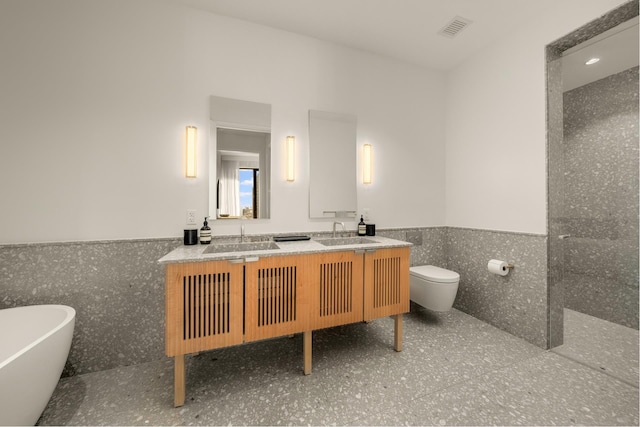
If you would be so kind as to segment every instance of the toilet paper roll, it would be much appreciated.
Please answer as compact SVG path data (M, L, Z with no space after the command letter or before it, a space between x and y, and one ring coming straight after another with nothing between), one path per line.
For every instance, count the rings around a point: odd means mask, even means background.
M506 276L509 272L508 263L504 261L492 259L488 262L488 268L489 272L503 276Z

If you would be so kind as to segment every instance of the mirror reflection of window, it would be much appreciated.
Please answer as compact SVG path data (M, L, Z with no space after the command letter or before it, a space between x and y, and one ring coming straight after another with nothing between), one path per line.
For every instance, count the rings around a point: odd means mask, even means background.
M240 187L239 194L241 213L243 218L259 218L259 198L260 194L259 175L259 168L239 168Z

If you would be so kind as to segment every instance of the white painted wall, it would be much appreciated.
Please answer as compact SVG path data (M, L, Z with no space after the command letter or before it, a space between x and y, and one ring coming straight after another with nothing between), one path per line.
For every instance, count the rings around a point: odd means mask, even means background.
M247 233L330 230L330 222L308 220L307 161L307 109L352 113L358 116L358 144L371 143L374 148L374 183L366 188L359 183L359 209L370 208L372 220L379 228L444 225L444 74L308 38L215 15L157 0L63 0L34 2L3 0L0 4L0 55L2 59L0 92L0 244L11 243L167 237L181 237L188 209L196 209L200 218L207 212L207 142L209 131L209 95L215 95L272 104L272 219L246 223ZM199 178L190 180L183 177L183 135L186 124L199 127ZM286 135L297 136L297 181L288 184L283 177L283 146ZM213 235L239 234L239 223L212 222Z
M368 207L378 228L444 225L538 233L546 233L545 95L544 46L620 4L624 0L562 1L550 15L532 22L485 49L447 75L305 37L215 15L158 0L58 0L51 2L0 1L0 8L0 196L0 244L55 241L179 237L185 227L186 209L196 209L200 217L208 211L207 179L209 94L273 104L272 219L247 223L247 233L330 230L330 221L308 219L307 142L307 113L310 108L358 115L358 144L371 143L374 148L374 184L358 187L359 211ZM183 177L183 128L190 124L199 127L199 177L193 181ZM297 136L297 181L288 184L282 175L284 136ZM239 233L238 223L212 222L214 235Z
M546 127L545 46L623 3L623 0L570 0L561 2L547 16L527 23L517 32L507 35L500 41L479 52L473 57L449 72L447 77L446 150L446 224L450 226L537 233L546 233Z

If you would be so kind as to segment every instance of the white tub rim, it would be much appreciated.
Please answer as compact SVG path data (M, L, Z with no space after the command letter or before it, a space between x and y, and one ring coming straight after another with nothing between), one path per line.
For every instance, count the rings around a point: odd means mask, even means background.
M0 362L0 369L8 365L15 360L63 328L70 322L75 319L76 312L75 309L69 306L58 304L37 304L31 305L13 307L0 310L0 313L6 310L35 310L38 308L52 308L61 310L65 312L65 318L54 327L31 342L19 350L15 352L6 359Z

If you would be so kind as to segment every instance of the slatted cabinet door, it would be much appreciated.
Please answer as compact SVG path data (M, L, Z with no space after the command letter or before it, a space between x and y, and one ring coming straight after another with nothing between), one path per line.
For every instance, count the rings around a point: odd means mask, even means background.
M382 249L366 252L364 258L364 320L367 320L409 312L410 297L409 292L409 247Z
M318 329L362 321L363 317L363 257L362 253L357 254L353 251L325 253L309 256L309 269L312 286L310 291L311 311L311 329Z
M264 257L252 262L249 258L245 262L245 341L251 341L302 332L308 330L309 308L308 290L309 286L307 264L308 266L308 256L290 256L278 257Z
M243 264L226 261L168 264L166 268L166 341L166 352L168 356L182 355L242 343L243 331Z

